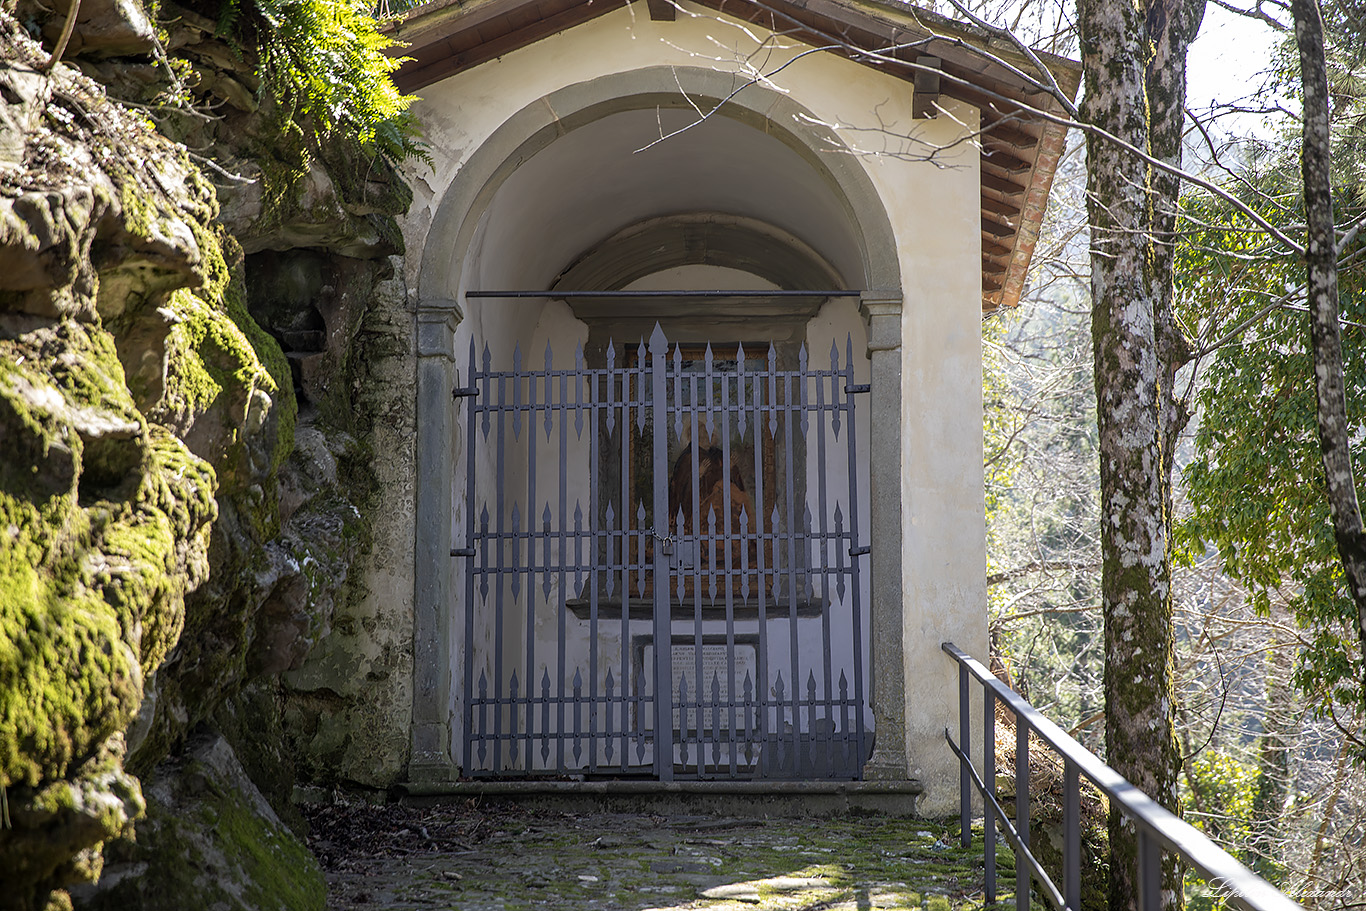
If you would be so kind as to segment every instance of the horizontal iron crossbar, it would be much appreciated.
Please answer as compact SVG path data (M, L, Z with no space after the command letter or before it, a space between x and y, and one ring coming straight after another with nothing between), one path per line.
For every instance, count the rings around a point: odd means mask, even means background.
M947 641L941 647L960 667L960 748L946 728L945 737L962 766L961 813L966 820L970 806L969 781L976 786L989 808L986 826L994 830L993 813L1001 819L1008 841L1026 854L1025 864L1017 869L1029 868L1044 887L1044 896L1061 911L1080 911L1079 892L1080 849L1077 817L1079 778L1083 775L1134 823L1139 835L1139 911L1156 911L1160 906L1160 869L1163 850L1175 853L1224 891L1228 902L1247 911L1303 911L1301 906L1231 856L1198 830L1163 807L1098 758L995 677L985 666ZM1064 761L1067 771L1064 870L1068 895L1066 901L1029 851L1028 810L1028 736L1030 732ZM1015 716L1017 729L1016 826L1010 826L995 798L995 742L987 735L997 699ZM981 776L971 764L968 716L968 676L975 677L984 690L984 761L989 773ZM1022 911L1029 908L1028 880L1017 882L1016 907ZM995 883L988 881L988 901L994 900ZM970 830L963 826L964 847L970 840Z
M808 290L801 289L741 290L652 290L482 290L465 292L466 298L494 299L498 298L509 299L542 298L565 299L599 298L620 299L679 298L753 298L757 299L774 298L853 297L859 297L864 293L860 290L838 289Z

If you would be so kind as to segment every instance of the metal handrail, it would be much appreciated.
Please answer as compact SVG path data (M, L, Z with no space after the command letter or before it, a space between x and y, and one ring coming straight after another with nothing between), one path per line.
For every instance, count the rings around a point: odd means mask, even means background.
M983 800L987 903L996 901L995 862L996 821L1016 854L1016 909L1028 911L1031 879L1037 880L1046 899L1059 911L1081 911L1080 776L1085 776L1134 824L1138 834L1138 911L1159 911L1161 900L1161 861L1164 852L1173 852L1222 889L1231 905L1251 911L1303 911L1301 906L1236 860L1199 831L1155 802L997 679L985 666L947 641L940 647L959 664L959 702L960 746L946 727L945 738L960 761L960 802L961 844L971 846L971 786L975 786ZM1060 890L1029 850L1029 734L1030 730L1064 761L1064 888ZM1016 717L1015 820L1013 826L995 795L995 703L999 699ZM975 677L983 687L983 772L979 774L970 757L970 677Z

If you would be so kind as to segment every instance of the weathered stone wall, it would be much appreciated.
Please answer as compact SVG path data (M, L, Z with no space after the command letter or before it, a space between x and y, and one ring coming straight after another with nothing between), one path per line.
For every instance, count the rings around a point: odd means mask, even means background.
M266 802L288 823L296 769L326 782L390 783L406 761L407 722L372 707L405 704L411 676L410 633L373 607L404 582L399 560L412 503L389 479L411 441L411 322L391 258L402 250L393 216L407 208L409 192L391 168L341 143L314 154L266 115L253 55L218 35L218 22L204 11L162 2L153 20L136 0L84 0L61 62L48 65L68 7L0 2L0 490L0 779L13 825L0 824L1 908L69 907L68 886L105 877L72 893L82 907L181 907L190 864L211 872L224 907L322 907L309 859ZM278 861L306 886L267 903ZM329 636L342 644L361 635L366 647L314 649ZM214 833L189 852L188 835L207 828Z
M376 284L353 345L355 413L365 416L365 426L356 428L353 445L361 452L364 479L347 485L365 515L366 544L350 571L359 582L336 608L329 635L320 641L302 666L285 675L285 725L300 757L302 777L317 784L346 784L383 789L401 778L407 765L413 675L411 605L414 525L413 467L415 382L412 349L413 321L401 275L396 271L394 277ZM319 441L300 435L300 450Z

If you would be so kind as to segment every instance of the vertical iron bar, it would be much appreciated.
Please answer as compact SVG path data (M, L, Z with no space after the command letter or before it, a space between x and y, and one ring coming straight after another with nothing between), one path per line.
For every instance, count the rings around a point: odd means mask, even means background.
M687 523L687 532L693 553L693 565L688 573L680 575L691 576L694 612L694 681L700 681L703 675L703 627L702 618L704 538L702 532L700 476L700 419L702 396L711 394L703 379L697 376L694 369L688 380L688 399L691 409L688 419L690 427L689 464L690 478L689 490L691 518ZM704 728L702 724L703 687L699 684L694 687L694 700L697 722L694 731L696 735L696 753L701 758L704 754ZM699 759L697 771L699 777L703 777L705 763Z
M969 678L967 665L959 663L959 708L960 746L963 756L960 760L960 845L964 848L971 847L971 788L970 763L970 735Z
M1027 721L1017 713L1016 720L1015 793L1016 811L1016 827L1021 843L1027 851L1030 843L1029 820L1029 746ZM1015 857L1016 873L1016 911L1028 911L1030 902L1031 870L1022 851Z
M686 670L680 676L677 705L680 719L680 723L678 728L680 749L679 754L679 764L685 771L689 764L690 728L690 711L687 698L688 690ZM700 726L700 718L697 722Z
M805 474L800 479L800 511L794 506L797 524L790 530L793 550L801 560L794 568L794 588L799 580L802 588L795 594L798 600L805 598L809 606L813 594L811 538L813 527L810 505L810 493ZM801 448L800 468L805 470L809 439L808 388L809 370L808 349L804 341L799 346L796 375L797 399L790 414L795 416ZM807 763L809 777L814 777L817 766L816 748L817 728L814 670L808 666L808 677L805 729L798 725L796 733L799 739L804 739L805 745L799 754ZM793 439L794 459L798 441ZM799 652L801 639L799 630L797 644ZM799 481L794 477L794 486ZM820 647L822 654L827 650Z
M750 558L750 542L758 540L757 536L751 539L751 525L754 513L754 501L751 495L747 505L742 503L738 521L737 537L740 543L740 565L738 581L741 604L747 607L751 593L754 589L751 578L752 562ZM750 710L753 670L746 672L743 687L743 703L736 703L737 690L732 689L730 696L731 704L739 704L741 709L739 727L732 730L732 741L735 745L737 768L736 777L741 773L739 755L743 751L746 764L753 762L753 721ZM746 356L741 344L737 347L736 362L737 369L735 414L737 439L742 449L748 430L745 399L746 391L745 360ZM754 490L755 482L751 482L750 490Z
M995 693L988 687L984 687L983 728L983 779L986 789L984 800L984 820L985 900L988 905L997 900L996 864L996 846L997 840L995 812L991 799L996 796L995 727Z
M509 611L515 611L518 599L522 593L521 575L524 570L521 548L523 535L518 501L514 499L512 507L510 541L511 554L507 569L512 593L509 602ZM509 721L507 736L509 751L509 767L506 771L512 771L516 763L516 746L517 732L515 726L515 711ZM534 547L531 536L527 535L528 550L527 559L528 563L534 559ZM527 590L527 604L531 603L533 593L528 585ZM500 687L498 695L500 713L503 703ZM516 680L515 659L513 662L512 681Z
M529 688L534 676L535 659L536 574L535 559L536 485L537 463L536 380L535 372L529 369L526 373L528 392L527 417L527 484L526 529L527 533L525 594L526 600L526 676ZM531 739L531 719L528 715L525 736L528 774L532 772ZM564 638L564 612L560 611L560 639ZM522 378L519 370L514 379L515 389L519 389ZM550 348L547 344L547 372L550 367Z
M763 457L765 417L763 407L763 368L754 376L750 399L753 412L752 426L755 475L754 515L752 519L756 540L756 583L755 590L758 618L758 641L756 647L756 670L755 689L757 722L754 737L759 742L761 759L768 741L769 726L768 722L770 685L768 674L768 623L767 610L769 594L766 574L771 568L769 560L771 537L765 528L771 529L765 504L764 471Z
M595 371L589 374L590 487L589 502L590 518L589 527L593 530L591 555L590 588L591 605L596 606L600 603L599 573L610 592L613 572L612 555L611 523L607 523L602 535L602 549L599 551L599 536L596 531L599 526L599 496L610 500L610 491L599 495L597 466L608 457L599 453L608 449L611 440L603 436L612 420L615 360L614 351L609 340L605 369L600 373L604 386L600 396L597 386L599 372ZM624 596L621 600L620 623L620 657L618 686L620 701L620 768L624 773L629 765L630 703L633 676L630 663L629 604ZM599 415L600 400L603 414ZM603 555L599 566L599 552Z
M812 370L816 390L815 433L817 444L818 537L816 543L819 559L821 616L823 642L822 657L826 726L825 777L832 775L835 767L834 754L835 729L833 706L834 688L831 647L832 634L829 568L831 564L827 512L826 434L829 424L825 409L825 382L816 370ZM838 350L832 345L830 382L834 383L838 365ZM835 542L836 550L840 542ZM832 384L832 402L834 396Z
M712 677L711 691L712 715L712 758L713 766L719 771L721 763L720 758L720 744L722 736L721 729L721 714L720 710L721 694L718 674L714 671Z
M635 693L635 729L637 744L641 746L645 724L640 687L644 674L634 672L629 655L630 641L629 543L626 531L629 524L629 490L630 464L629 452L631 377L625 363L625 353L620 368L615 363L614 350L609 340L607 371L605 375L608 399L606 408L609 425L613 422L613 412L620 409L616 425L619 429L620 444L618 456L619 494L617 521L609 523L607 535L607 574L612 576L620 559L621 580L617 593L621 606L621 639L622 659L627 678L622 687L623 703L623 770L627 769L629 746L625 733L629 729L626 720L630 703L626 698ZM620 522L620 532L611 526ZM608 510L612 506L608 494Z
M771 566L771 588L775 612L780 610L779 600L781 587L778 566L781 556L780 526L781 522L777 501L780 497L777 475L777 456L779 417L776 354L775 346L770 342L767 353L767 376L768 394L765 408L766 416L765 424L775 451L774 460L774 488L772 492L773 508L763 516L769 527L769 536L772 547ZM782 676L780 669L771 685L765 680L766 696L772 693L774 706L773 721L770 731L771 743L776 746L781 744L784 736L783 701L778 695L778 682Z
M721 381L716 372L712 347L709 343L702 357L703 382L706 388L706 439L709 451L716 449L717 420L716 415L716 403L720 396L718 390ZM724 559L717 566L716 549L722 544L716 533L716 504L712 503L706 513L706 583L711 610L716 612L716 576L719 569L724 578ZM706 694L697 694L709 705L713 726L702 731L703 738L712 744L712 774L721 766L720 741L721 730L720 715L721 688L719 677L712 671L712 686ZM699 769L705 768L705 753L698 755ZM723 474L719 480L723 488L732 481ZM698 691L705 685L707 680L703 677L698 682ZM702 638L702 646L706 648L706 639ZM708 500L713 498L709 489Z
M504 534L504 496L505 484L504 467L506 463L505 434L506 376L500 375L498 379L498 405L496 430L497 468L495 524L496 555L495 574L494 695L494 730L493 771L501 772L501 700L503 633L503 594L505 585Z
M469 377L468 388L475 391L475 395L467 399L466 472L466 548L470 554L465 563L465 625L464 658L465 662L464 691L463 771L467 776L472 772L473 749L473 680L475 613L474 595L476 566L475 547L475 531L477 492L475 461L479 373L477 369L475 340L472 332L469 351Z
M729 399L729 378L723 374L720 381L719 427L722 439L723 531L725 569L723 591L725 602L727 670L728 676L726 687L727 719L726 731L729 747L729 774L733 779L737 773L737 749L734 696L737 691L735 676L735 645L734 590L737 579L732 536L739 534L739 528L732 528L731 451L731 422L732 410ZM720 712L719 706L713 711Z
M1064 862L1065 900L1070 911L1081 911L1081 875L1080 800L1079 767L1070 760L1065 760L1064 803Z
M567 589L567 569L569 548L567 488L569 416L568 373L561 371L560 375L558 436L559 440L559 493L558 526L559 530L558 613L562 616L567 613L565 602L571 593ZM590 698L589 731L589 769L596 772L598 763L597 725L599 712L598 695L598 611L595 599L589 606L589 678ZM582 376L576 372L576 399L581 398L579 391ZM547 377L546 400L550 401L550 378ZM550 361L547 355L547 372L549 373ZM577 546L577 530L574 537Z
M542 763L548 766L550 753L550 739L560 736L558 732L552 733L550 718L550 711L553 700L550 691L550 681L547 663L544 667L541 682L541 694L539 698L539 702L541 709L541 717L540 750Z
M674 538L672 566L667 582L669 588L671 625L675 605L681 614L688 597L688 581L690 569L681 558L687 550L688 531L684 519L682 503L675 504L670 502L671 514L664 517L670 535ZM681 345L675 342L672 354L672 370L667 363L666 368L672 378L673 407L672 414L674 432L681 442L686 426L685 419L692 394L686 381ZM687 674L681 674L678 694L680 758L680 766L686 770L690 760L689 748L691 740L686 691L684 684ZM665 484L671 492L674 466L666 466L667 476L656 477L654 484ZM694 614L700 612L700 604L696 602L696 587L694 587Z
M787 589L789 605L789 644L792 727L791 777L801 777L801 752L798 748L801 728L800 709L799 644L797 589L798 568L796 553L797 523L794 485L795 481L794 453L796 430L794 423L794 401L791 372L784 372L784 400L783 401L786 510L785 540L787 544Z
M572 699L573 709L572 713L573 727L572 753L576 764L581 761L582 749L581 739L582 731L582 710L583 706L582 689L582 678L581 669L576 667L576 671L573 680Z
M672 654L670 608L667 583L660 586L659 580L667 580L667 563L662 547L654 547L654 616L653 631L655 646L655 739L656 769L661 781L673 781L672 704L671 664ZM667 526L667 485L659 483L667 464L667 421L664 416L666 399L665 376L665 360L667 342L660 326L656 323L650 342L653 408L651 425L655 479L653 495L653 521Z

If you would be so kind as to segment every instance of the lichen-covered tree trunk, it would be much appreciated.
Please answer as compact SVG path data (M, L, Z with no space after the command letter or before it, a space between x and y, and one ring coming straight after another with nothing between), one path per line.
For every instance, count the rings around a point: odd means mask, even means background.
M1334 219L1330 172L1330 116L1322 14L1317 0L1291 0L1301 71L1303 113L1302 172L1307 234L1306 255L1308 304L1316 388L1317 426L1336 543L1343 565L1348 589L1358 611L1357 631L1362 648L1362 698L1366 701L1366 538L1354 480L1342 358Z
M1189 350L1172 315L1172 250L1178 182L1102 135L1088 135L1088 211L1091 229L1092 323L1098 413L1102 510L1102 595L1105 618L1106 739L1109 762L1125 777L1168 808L1176 809L1179 755L1174 734L1172 612L1169 549L1172 443L1185 418L1173 393L1173 379ZM1201 0L1140 4L1120 0L1078 0L1085 83L1084 119L1129 145L1173 162L1179 157L1186 49L1204 12ZM1136 833L1116 812L1111 815L1110 907L1117 910L1136 906ZM1180 906L1179 869L1171 861L1164 866L1163 906Z
M1174 445L1191 417L1186 404L1176 395L1176 374L1192 357L1192 347L1175 318L1173 278L1176 248L1180 178L1170 171L1150 167L1151 205L1151 273L1158 354L1162 367L1159 400L1166 515L1170 517ZM1153 49L1144 73L1149 113L1149 152L1153 157L1175 167L1181 166L1182 140L1185 130L1186 72L1187 49L1196 36L1205 12L1205 0L1183 0L1173 3L1149 0L1145 13L1145 28Z

